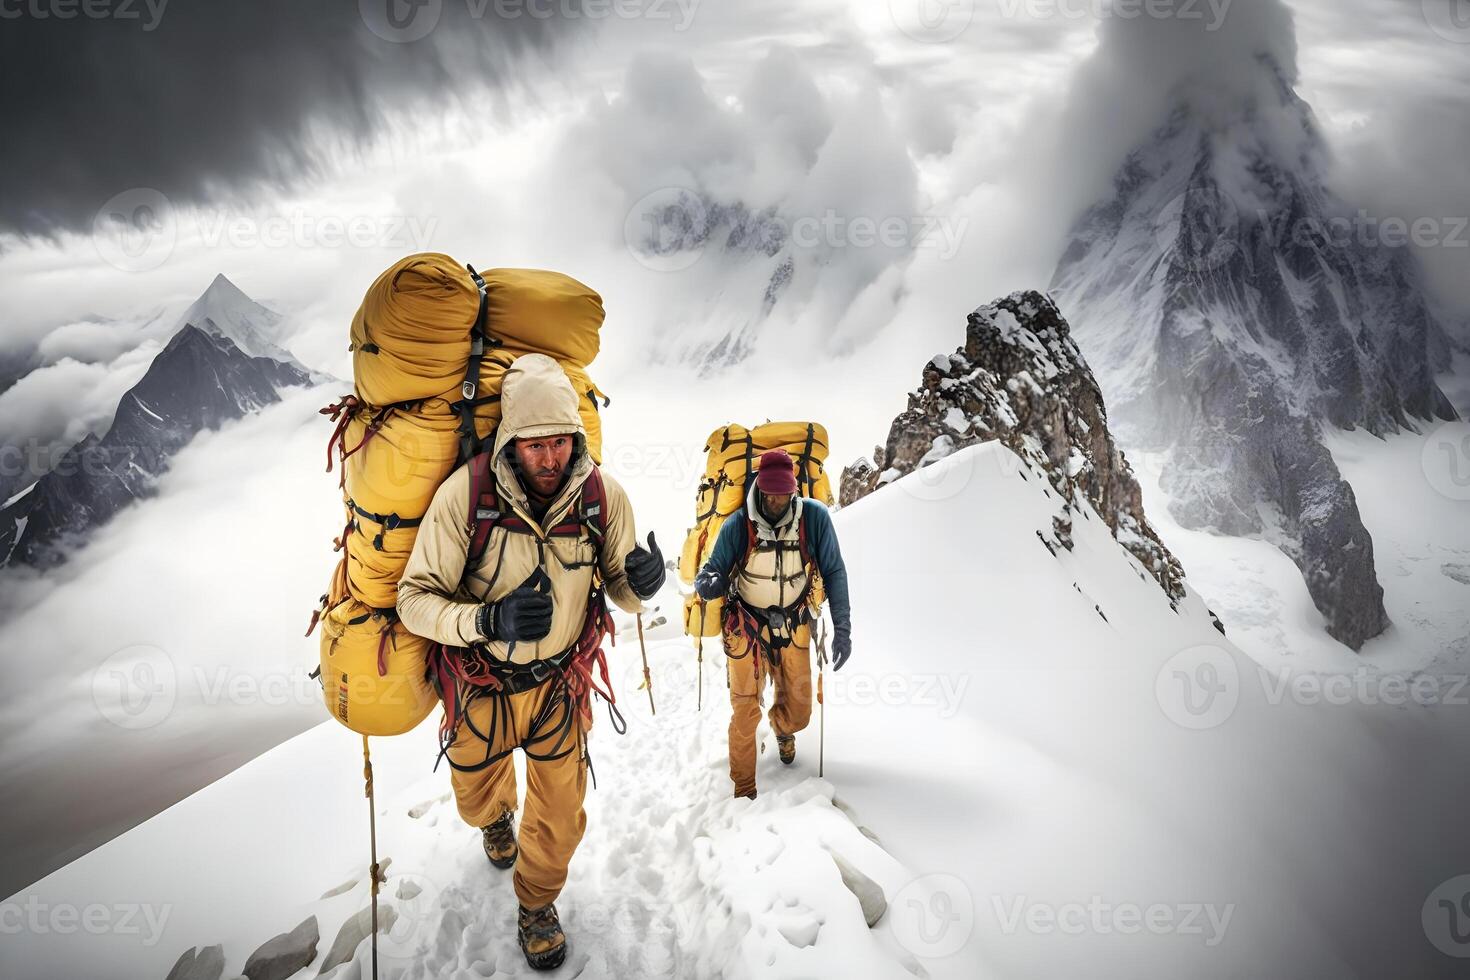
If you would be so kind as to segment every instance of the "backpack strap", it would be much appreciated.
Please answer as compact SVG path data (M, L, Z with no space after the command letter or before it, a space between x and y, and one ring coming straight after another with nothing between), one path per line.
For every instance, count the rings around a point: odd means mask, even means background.
M500 512L500 500L495 491L495 475L490 470L490 452L485 450L470 457L470 514L465 526L470 529L470 543L464 566L466 571L478 564L485 553L485 546L490 542L490 533L502 516Z

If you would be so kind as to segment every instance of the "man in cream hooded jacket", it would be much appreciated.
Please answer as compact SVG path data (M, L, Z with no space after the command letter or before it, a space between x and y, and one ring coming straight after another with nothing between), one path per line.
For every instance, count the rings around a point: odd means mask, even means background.
M470 465L461 465L440 486L422 523L398 590L397 611L408 630L452 647L476 647L487 656L502 689L468 687L458 728L446 752L460 816L483 831L486 855L497 868L515 865L514 887L521 906L521 944L533 968L552 969L565 957L565 941L552 904L565 884L568 864L585 828L586 733L558 668L584 631L596 568L608 597L626 612L637 613L662 584L665 568L651 534L649 550L637 546L631 507L622 486L603 473L603 544L597 548L585 526L577 538L546 533L577 512L582 490L596 466L588 454L576 393L559 365L544 354L526 354L509 366L502 385L502 419L494 438L492 469L500 511L525 523L516 529L494 526L480 563L468 569ZM518 789L511 754L518 746L526 754L527 792L519 842L513 828Z

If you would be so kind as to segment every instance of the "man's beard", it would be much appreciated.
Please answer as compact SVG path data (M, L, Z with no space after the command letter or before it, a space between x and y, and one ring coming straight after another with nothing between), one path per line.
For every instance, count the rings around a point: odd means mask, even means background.
M570 467L566 467L553 474L539 474L522 482L530 484L526 488L530 494L548 500L554 497L563 486ZM556 480L546 492L542 492L540 488L540 480L554 476Z

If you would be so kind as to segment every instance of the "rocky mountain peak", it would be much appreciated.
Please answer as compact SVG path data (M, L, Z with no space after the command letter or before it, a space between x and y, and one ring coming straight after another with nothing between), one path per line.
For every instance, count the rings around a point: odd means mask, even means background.
M1048 296L1030 291L1016 293L975 310L968 318L964 345L951 354L939 354L923 367L921 385L909 395L907 408L892 423L886 444L876 448L873 460L861 460L844 470L840 497L844 505L962 448L986 441L999 441L1046 476L1063 503L1052 530L1057 544L1070 548L1071 523L1078 507L1089 506L1100 514L1120 544L1140 561L1174 604L1185 596L1183 569L1155 533L1144 515L1141 492L1130 466L1111 436L1102 394L1061 313Z

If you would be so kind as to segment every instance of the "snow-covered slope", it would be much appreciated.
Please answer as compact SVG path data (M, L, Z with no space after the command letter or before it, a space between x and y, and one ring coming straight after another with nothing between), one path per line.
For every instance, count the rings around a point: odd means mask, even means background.
M783 769L765 742L758 801L730 800L724 753L725 703L718 650L706 648L704 712L694 711L694 652L669 623L650 632L658 715L648 714L630 623L612 654L629 733L618 738L600 716L592 745L600 786L589 794L589 828L560 905L573 945L563 976L614 977L1453 976L1460 962L1440 953L1430 893L1470 864L1464 821L1465 712L1441 705L1313 704L1279 690L1219 635L1193 592L1171 610L1168 598L1093 513L1074 522L1074 550L1054 555L1038 541L1060 506L1043 479L998 443L964 449L837 513L853 588L855 654L842 674L826 674L825 779L817 779L818 722L800 738L797 765ZM162 977L185 949L221 943L229 977L258 945L316 915L322 937L317 960L298 976L313 977L343 922L367 904L365 819L359 740L330 721L273 751L12 898L20 909L98 906L111 923L125 906L135 931L27 929L0 944L0 974L30 977ZM458 821L443 772L432 774L432 721L412 735L374 742L380 855L391 858L382 900L397 916L382 948L385 977L475 978L524 972L513 934L510 880L485 864L476 832ZM888 909L872 930L837 869L836 854L882 888ZM364 975L367 947L336 978Z

